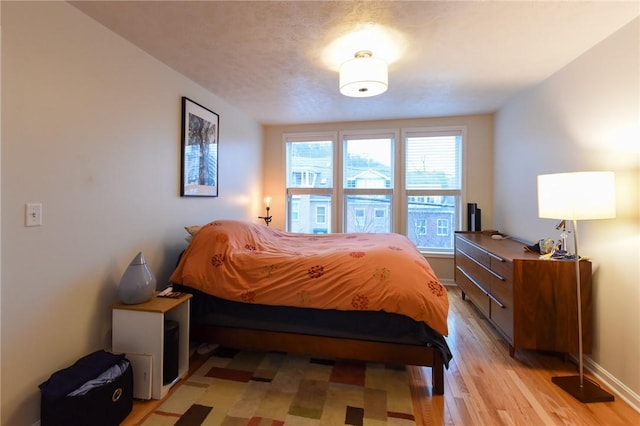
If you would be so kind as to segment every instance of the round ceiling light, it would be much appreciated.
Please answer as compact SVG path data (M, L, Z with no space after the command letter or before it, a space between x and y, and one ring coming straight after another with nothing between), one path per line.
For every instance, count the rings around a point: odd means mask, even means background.
M355 53L354 58L343 63L340 68L339 79L339 85L340 91L343 95L351 97L369 97L378 95L384 93L388 87L388 65L384 60L373 57L371 51L360 51Z

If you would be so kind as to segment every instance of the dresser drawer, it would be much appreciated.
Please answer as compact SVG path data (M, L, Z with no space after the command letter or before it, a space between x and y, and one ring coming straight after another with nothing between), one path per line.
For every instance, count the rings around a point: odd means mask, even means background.
M498 275L505 278L510 279L513 274L513 266L511 261L505 259L493 254L490 254L490 269Z
M455 246L456 250L469 257L475 259L479 263L483 265L488 268L490 268L491 257L487 251L459 237L456 238Z
M504 304L513 305L513 267L512 262L509 261L501 262L498 271L492 268L492 274L491 285L489 289L492 294Z
M462 291L485 316L489 317L490 313L490 300L485 289L483 289L475 279L461 265L457 265L455 272L455 281Z
M505 279L501 280L495 277L491 283L491 295L490 318L506 337L511 345L514 340L514 309L513 286L512 281Z
M494 273L489 267L488 262L486 265L478 261L477 258L471 257L465 252L459 250L456 254L456 265L462 266L464 270L472 276L474 280L478 283L489 293L492 279L496 277L501 278Z

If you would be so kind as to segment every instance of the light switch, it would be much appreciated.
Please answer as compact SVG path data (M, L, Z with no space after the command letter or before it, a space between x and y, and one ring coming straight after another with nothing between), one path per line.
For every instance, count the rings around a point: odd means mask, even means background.
M42 203L27 203L25 210L25 227L39 226L43 225L42 224Z

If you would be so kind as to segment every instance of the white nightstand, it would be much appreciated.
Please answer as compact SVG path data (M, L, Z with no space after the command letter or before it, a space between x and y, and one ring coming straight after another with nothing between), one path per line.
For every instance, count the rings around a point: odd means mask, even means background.
M150 357L151 365L150 386L152 399L159 399L164 397L173 383L163 384L164 329L166 320L172 320L178 323L179 336L178 363L178 378L185 378L189 369L189 315L191 294L185 293L179 298L167 298L154 296L150 301L140 304L129 305L120 303L112 305L112 352L131 354L132 358L140 355ZM146 385L148 390L149 383L138 383L138 387L134 380L134 391L137 387L138 392L134 392L134 396L144 398L144 392L140 395L140 389Z

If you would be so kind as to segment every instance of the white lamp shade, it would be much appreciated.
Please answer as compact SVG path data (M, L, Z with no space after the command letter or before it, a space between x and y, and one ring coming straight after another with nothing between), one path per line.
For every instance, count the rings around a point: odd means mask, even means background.
M539 175L537 179L538 195L538 217L547 218L573 220L586 220L615 218L616 213L615 204L615 177L613 172L577 172L573 173L566 173Z
M343 95L351 97L369 97L378 95L383 93L387 90L388 84L388 67L385 61L369 56L367 57L356 57L343 63L340 68L340 74L339 83L340 91Z

